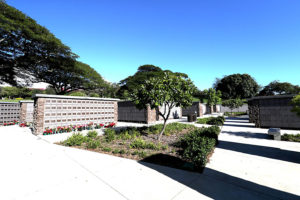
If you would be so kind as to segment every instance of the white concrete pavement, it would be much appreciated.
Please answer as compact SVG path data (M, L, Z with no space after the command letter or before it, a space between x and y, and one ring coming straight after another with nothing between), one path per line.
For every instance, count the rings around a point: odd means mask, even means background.
M278 142L262 138L256 134L256 129L248 127L224 126L220 138L220 143L212 157L203 174L194 173L176 169L165 167L83 150L55 145L45 141L31 134L28 128L20 128L16 126L0 127L0 157L1 161L0 168L0 199L74 199L128 199L132 200L149 199L162 200L203 199L299 199L299 176L300 172L298 158L300 150L299 143ZM287 151L277 157L272 154L272 149L278 154L278 144L280 148ZM257 145L262 154L255 153ZM249 136L253 133L257 138Z

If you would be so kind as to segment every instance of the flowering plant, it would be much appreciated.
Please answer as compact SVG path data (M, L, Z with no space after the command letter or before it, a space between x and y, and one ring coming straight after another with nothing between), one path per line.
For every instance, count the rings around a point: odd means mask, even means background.
M103 123L97 124L92 122L86 125L73 125L65 126L63 127L59 126L55 128L46 128L44 132L43 131L43 135L47 135L54 134L70 132L75 131L79 131L95 129L108 128L114 127L116 124L112 122L107 125L101 124ZM23 127L23 123L19 125L22 127Z

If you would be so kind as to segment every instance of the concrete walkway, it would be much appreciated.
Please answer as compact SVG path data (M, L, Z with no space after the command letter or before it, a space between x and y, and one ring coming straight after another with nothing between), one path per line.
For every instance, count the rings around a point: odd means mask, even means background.
M143 199L166 200L174 199L178 200L207 199L299 199L299 191L300 169L299 162L300 143L278 142L266 139L266 130L262 129L251 128L246 120L234 121L225 124L220 136L221 140L203 174L194 173L170 168L121 158L93 152L59 146L47 142L31 134L29 129L15 126L7 127L0 127L0 156L1 160L0 169L1 200L12 199L28 200L41 199L122 199L139 200ZM235 124L249 125L249 127L232 126Z

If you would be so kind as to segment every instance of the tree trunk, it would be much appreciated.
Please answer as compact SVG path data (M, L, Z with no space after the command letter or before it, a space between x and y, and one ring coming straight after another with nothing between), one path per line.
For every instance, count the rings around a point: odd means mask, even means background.
M163 129L161 131L158 137L158 141L160 142L162 136L165 130L166 126L166 124L167 120L164 119Z

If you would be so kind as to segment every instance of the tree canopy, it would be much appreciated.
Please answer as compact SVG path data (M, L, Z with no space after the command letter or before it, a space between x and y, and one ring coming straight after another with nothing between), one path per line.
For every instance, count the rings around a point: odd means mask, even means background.
M139 85L144 83L146 79L147 80L153 77L163 77L165 72L186 78L188 78L187 74L177 72L173 72L169 70L163 70L159 67L154 65L147 64L139 67L134 75L130 76L125 79L120 81L120 89L118 92L118 96L121 98L128 98L135 88L139 87Z
M291 104L293 105L292 112L295 112L300 118L300 94L296 96L292 99Z
M73 53L69 47L65 45L46 28L36 23L36 21L22 13L22 12L8 5L4 2L0 0L0 67L1 71L0 76L0 83L3 82L16 86L17 85L24 85L35 82L45 82L51 84L52 86L58 94L64 94L79 89L91 89L97 87L103 87L105 84L101 76L92 68L88 65L81 62L76 61L77 55ZM18 82L17 80L22 80L22 82Z
M236 109L242 106L243 106L244 102L240 99L239 98L237 99L231 99L225 100L222 102L222 106L229 107L231 111L232 114L233 109Z
M264 87L259 93L260 96L270 96L277 95L292 94L296 94L300 93L300 87L297 85L292 85L291 83L285 82L273 81Z
M222 95L222 99L229 99L242 98L240 99L249 98L254 96L258 93L259 89L259 86L255 80L250 75L246 74L233 74L224 77L221 79L217 79L214 85L214 89L221 91Z
M193 98L193 94L196 88L195 87L191 80L180 75L168 72L164 72L161 76L153 77L146 80L138 87L135 88L131 94L131 97L135 104L137 108L142 109L146 109L148 105L153 109L157 110L159 115L164 119L164 124L161 132L158 138L159 141L165 129L167 121L170 115L171 109L176 106L183 107L187 107L192 105ZM158 107L163 107L162 112Z
M222 98L221 100L221 92L219 91L214 90L216 89L210 88L208 90L204 90L203 92L205 96L206 100L207 98L207 103L209 106L213 106L221 102Z
M162 76L163 74L163 70L160 68L156 66L152 65L143 65L141 66L140 66L135 74L124 79L119 82L120 88L120 89L118 92L118 96L122 98L129 98L129 94L133 92L133 90L139 86L141 84L152 77Z

